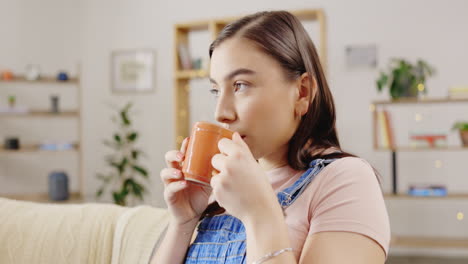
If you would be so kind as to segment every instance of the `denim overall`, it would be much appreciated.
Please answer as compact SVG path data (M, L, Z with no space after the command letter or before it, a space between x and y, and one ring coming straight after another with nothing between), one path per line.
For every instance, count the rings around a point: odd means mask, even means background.
M197 229L198 233L195 240L188 250L185 262L185 264L246 264L246 237L245 228L240 220L230 215L225 214L211 217L205 217L199 225ZM277 196L279 202L282 207L283 211L295 201L303 192L321 170L336 159L316 159L311 162L308 170L291 186L278 193Z

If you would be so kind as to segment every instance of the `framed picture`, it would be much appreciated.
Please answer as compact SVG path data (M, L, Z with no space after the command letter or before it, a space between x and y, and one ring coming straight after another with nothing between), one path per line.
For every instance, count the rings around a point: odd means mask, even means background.
M154 68L155 60L154 51L149 49L143 50L133 50L113 51L111 57L111 66L112 92L121 93L144 92L150 92L154 90Z

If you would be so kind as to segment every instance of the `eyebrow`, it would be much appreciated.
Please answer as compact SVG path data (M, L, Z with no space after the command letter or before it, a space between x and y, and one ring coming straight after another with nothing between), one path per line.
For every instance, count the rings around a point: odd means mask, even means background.
M252 70L245 68L240 68L233 71L224 77L225 82L226 81L234 78L235 76L243 74L252 75L256 74L256 72ZM211 83L216 84L218 83L213 79L210 77L209 79Z

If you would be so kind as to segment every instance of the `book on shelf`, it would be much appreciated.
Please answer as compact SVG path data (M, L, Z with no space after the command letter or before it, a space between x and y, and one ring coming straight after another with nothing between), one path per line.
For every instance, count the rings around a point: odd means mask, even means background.
M410 146L413 148L430 148L443 147L447 147L447 135L442 133L415 133L413 132L410 136Z
M377 121L378 140L377 141L379 147L385 148L392 149L395 147L395 143L393 131L390 114L388 111L384 110L379 110L376 115Z
M67 150L71 150L75 148L76 144L75 144L71 142L44 142L39 145L39 149L41 150L54 151Z
M468 86L456 86L458 87L453 87L449 89L449 93L448 94L449 98L456 99L468 99Z
M409 189L408 190L408 195L413 196L434 197L440 197L447 196L448 192L446 187L442 185L410 185Z
M184 43L180 43L178 46L178 52L180 64L183 70L189 70L193 68L192 65L192 60L188 46Z

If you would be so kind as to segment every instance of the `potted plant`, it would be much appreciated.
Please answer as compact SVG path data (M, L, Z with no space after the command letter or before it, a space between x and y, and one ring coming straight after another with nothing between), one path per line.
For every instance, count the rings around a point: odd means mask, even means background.
M388 72L381 72L379 77L376 81L377 88L379 92L383 91L384 87L388 86L390 95L393 100L403 97L416 97L420 93L426 93L427 91L425 84L426 79L434 74L435 72L434 68L424 61L420 60L413 64L404 59L394 59L396 58L390 60Z
M16 97L15 95L12 95L8 96L8 103L10 108L14 108L16 103Z
M103 184L97 191L96 196L100 198L106 189L110 189L114 203L124 206L133 204L136 198L143 200L143 195L146 190L140 180L148 180L148 171L140 164L139 159L144 153L135 146L139 134L133 128L129 112L133 104L129 103L119 110L118 115L112 118L113 122L118 125L118 131L113 134L111 140L104 140L104 145L110 148L114 152L106 157L106 162L109 166L109 172L104 174L98 172L97 178L101 180Z
M458 130L460 135L461 140L463 144L463 146L468 147L468 122L464 121L459 121L455 123L453 127L454 130Z

